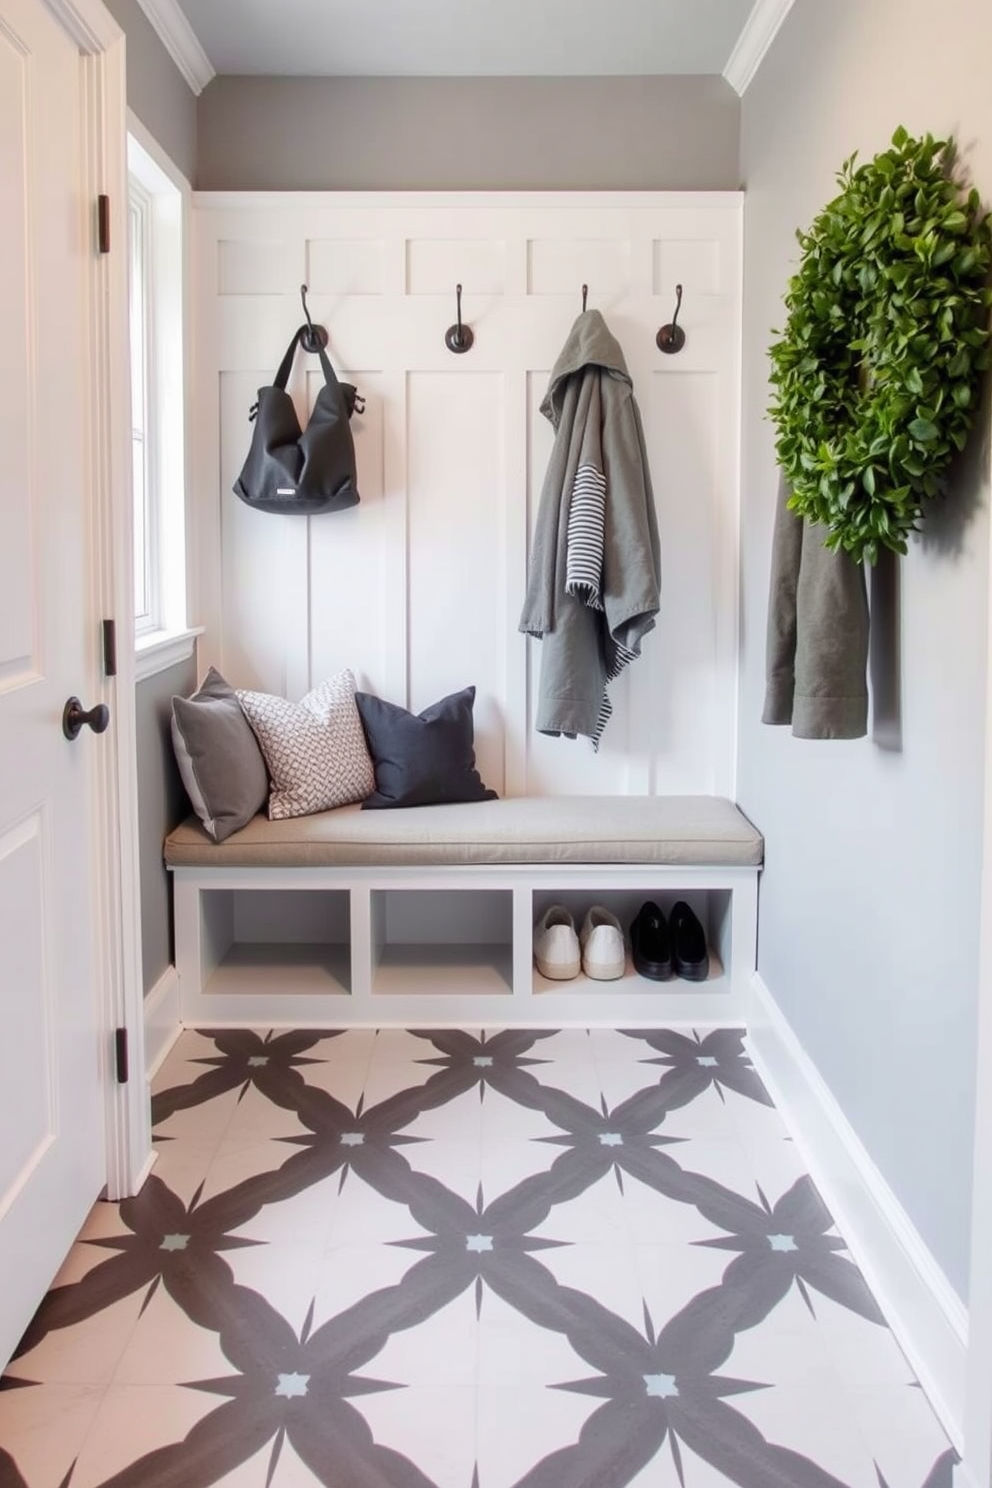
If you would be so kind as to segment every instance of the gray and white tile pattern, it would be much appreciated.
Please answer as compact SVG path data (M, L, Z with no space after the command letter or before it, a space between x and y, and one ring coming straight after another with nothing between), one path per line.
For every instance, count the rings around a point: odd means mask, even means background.
M951 1488L954 1456L743 1050L740 1031L505 1031L185 1032L157 1079L153 1113L159 1162L138 1198L96 1208L0 1384L0 1488L726 1488Z

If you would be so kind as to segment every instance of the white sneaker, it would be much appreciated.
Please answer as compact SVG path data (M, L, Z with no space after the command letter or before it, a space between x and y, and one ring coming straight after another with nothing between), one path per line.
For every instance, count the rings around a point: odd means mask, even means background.
M581 963L580 946L573 918L567 909L560 905L551 905L536 923L534 929L534 959L540 973L547 978L555 980L572 979L578 975Z
M593 904L587 912L582 927L580 936L582 967L586 975L595 980L613 980L623 976L626 966L626 957L623 931L618 918L602 906Z

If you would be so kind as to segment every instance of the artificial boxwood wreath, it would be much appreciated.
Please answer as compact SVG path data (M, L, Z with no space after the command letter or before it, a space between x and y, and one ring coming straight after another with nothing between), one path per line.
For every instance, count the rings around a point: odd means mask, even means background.
M775 392L771 408L780 465L791 486L790 506L800 515L829 529L825 544L874 563L882 546L905 554L908 534L916 530L926 500L942 492L941 475L956 452L963 449L977 408L980 375L990 364L988 321L992 228L974 189L968 195L952 175L953 143L926 137L915 141L900 127L890 149L856 169L852 155L837 174L841 192L798 237L803 256L785 297L788 316L784 332L770 349Z

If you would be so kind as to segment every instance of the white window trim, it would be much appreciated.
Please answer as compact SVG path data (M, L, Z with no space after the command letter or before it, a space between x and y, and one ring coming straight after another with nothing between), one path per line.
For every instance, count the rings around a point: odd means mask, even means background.
M133 113L128 110L128 169L149 197L153 272L149 307L150 353L147 375L147 402L157 410L149 432L149 461L154 494L149 506L158 550L158 590L153 624L135 631L136 678L154 674L190 654L200 631L189 625L187 514L188 433L185 390L189 388L188 321L188 229L191 187Z
M204 627L191 627L171 632L161 629L144 633L136 638L135 649L135 681L139 682L171 667L194 655L198 637L204 633Z
M132 327L131 344L132 366L131 404L132 450L135 427L141 430L145 516L144 573L140 576L146 597L146 608L139 614L137 607L139 584L137 550L134 576L135 598L135 632L137 637L159 628L160 588L157 497L160 480L155 444L157 420L149 417L150 406L154 397L153 354L156 327L153 288L155 266L154 253L153 197L140 180L129 175L128 188L129 225L131 229L129 270L132 307L129 313ZM141 384L141 407L136 409L133 373L135 354L133 300L140 293L142 320L140 336ZM137 217L139 242L136 250L133 228ZM135 279L140 277L141 284L136 290Z

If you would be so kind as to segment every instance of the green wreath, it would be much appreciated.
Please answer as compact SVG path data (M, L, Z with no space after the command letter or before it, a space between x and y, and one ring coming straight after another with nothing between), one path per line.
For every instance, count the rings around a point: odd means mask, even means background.
M882 546L905 554L908 534L917 530L924 502L942 492L941 473L965 443L977 409L980 374L991 365L988 323L992 228L974 189L966 196L951 174L953 142L911 139L902 127L893 135L891 148L856 170L852 155L837 174L842 193L825 207L808 232L796 232L803 254L784 300L789 318L770 351L774 392L770 413L777 430L776 446L780 465L791 486L790 506L799 514L830 529L825 544L874 563Z

